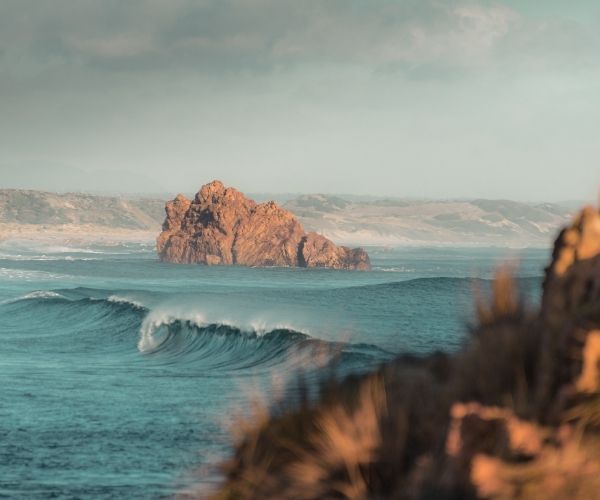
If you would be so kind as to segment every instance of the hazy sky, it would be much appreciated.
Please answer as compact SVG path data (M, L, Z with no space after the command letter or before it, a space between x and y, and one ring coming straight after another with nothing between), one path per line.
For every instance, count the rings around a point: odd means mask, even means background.
M0 5L0 176L21 165L40 166L39 180L51 179L57 165L87 170L126 171L142 174L167 191L191 190L214 177L247 191L356 193L420 197L499 197L526 200L594 199L600 187L600 2L593 0L448 1L438 0L129 0L1 0Z

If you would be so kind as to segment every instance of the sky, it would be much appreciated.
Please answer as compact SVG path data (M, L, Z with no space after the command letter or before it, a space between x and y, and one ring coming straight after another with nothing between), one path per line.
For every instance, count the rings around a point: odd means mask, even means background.
M0 188L22 183L27 187L57 189L75 179L82 189L189 192L216 178L247 192L315 192L427 198L505 198L528 201L597 200L600 185L600 2L547 0L475 1L449 0L117 0L1 0L0 5Z

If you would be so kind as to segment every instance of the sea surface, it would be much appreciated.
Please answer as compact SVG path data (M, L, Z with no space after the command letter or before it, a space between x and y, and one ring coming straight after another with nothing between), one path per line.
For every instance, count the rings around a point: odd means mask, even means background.
M480 248L369 248L374 270L367 272L274 268L208 267L160 263L151 244L56 246L25 241L6 241L0 244L0 498L167 498L200 482L207 488L219 478L213 466L230 451L230 427L237 416L247 414L254 399L268 400L285 393L286 382L299 370L319 374L335 360L336 371L342 374L367 370L403 352L451 351L459 349L473 320L473 293L486 295L495 268L503 261L519 262L517 276L525 298L533 304L538 300L542 274L549 252L544 249L513 250Z

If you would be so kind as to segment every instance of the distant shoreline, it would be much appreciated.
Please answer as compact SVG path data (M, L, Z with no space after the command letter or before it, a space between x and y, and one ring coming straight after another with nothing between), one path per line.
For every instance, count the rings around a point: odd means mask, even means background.
M418 247L443 247L468 248L487 247L510 248L549 248L561 227L571 219L571 211L564 207L547 203L531 204L502 200L437 200L421 201L397 199L362 201L318 194L290 198L282 207L291 212L308 232L313 231L323 235L337 245L369 247L411 248ZM80 193L59 194L39 191L21 191L0 188L0 240L13 239L118 242L129 241L154 242L160 232L165 216L165 200L149 199L99 196Z
M160 229L155 230L119 228L86 224L82 225L68 224L63 225L0 223L0 242L13 241L22 241L80 243L94 243L111 245L122 243L147 243L154 244ZM517 245L513 242L502 243L490 241L474 242L399 240L383 239L379 241L368 241L353 240L351 244L359 244L367 248L440 248L463 248L467 249L482 248L504 248L514 250L530 248L546 249L551 247L542 243ZM334 233L332 240L338 244L349 244L347 240L335 238Z
M115 244L126 242L133 242L154 243L159 230L154 231L142 229L113 228L105 226L87 224L81 225L68 224L60 225L0 223L0 242L12 240L57 241Z

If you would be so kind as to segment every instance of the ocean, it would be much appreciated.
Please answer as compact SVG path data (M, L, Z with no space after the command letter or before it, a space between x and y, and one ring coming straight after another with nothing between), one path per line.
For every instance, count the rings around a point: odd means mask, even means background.
M214 466L230 452L230 428L237 416L247 414L255 398L268 401L294 389L286 384L300 370L315 376L334 366L339 376L364 371L405 352L424 353L459 349L474 319L473 296L487 294L495 268L506 259L519 264L516 274L525 299L534 304L539 299L543 268L549 257L549 249L431 248L369 248L374 271L360 272L313 269L210 267L159 263L152 244L56 246L28 241L4 241L0 247L0 497L39 498L166 498L202 482L206 487L219 478Z

